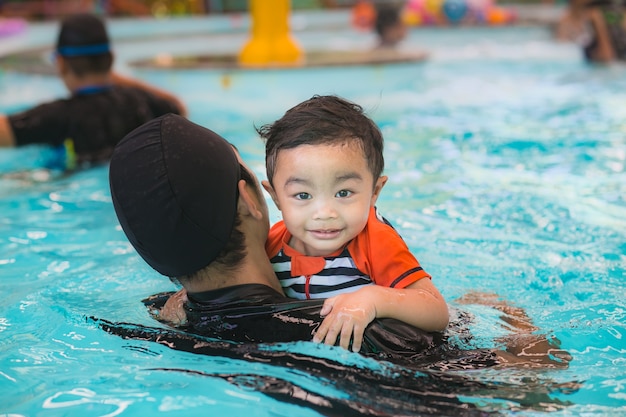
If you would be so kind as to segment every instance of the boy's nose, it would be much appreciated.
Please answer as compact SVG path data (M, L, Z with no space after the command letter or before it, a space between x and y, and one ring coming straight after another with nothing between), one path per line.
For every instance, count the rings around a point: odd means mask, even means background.
M337 217L337 213L333 206L330 202L326 201L322 201L320 200L316 206L314 213L314 220L323 220L335 218Z

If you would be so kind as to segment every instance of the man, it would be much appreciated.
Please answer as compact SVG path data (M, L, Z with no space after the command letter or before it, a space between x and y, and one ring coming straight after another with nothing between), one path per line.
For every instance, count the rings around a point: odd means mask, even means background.
M105 324L101 327L124 337L168 342L168 346L183 349L187 346L198 352L207 347L207 340L262 343L310 341L322 320L320 313L323 300L296 300L285 297L265 251L265 243L269 230L268 209L256 178L241 160L234 147L215 133L176 115L171 114L154 119L131 132L115 147L110 164L110 185L113 204L120 223L128 239L143 259L160 274L178 280L187 292L185 334L137 328L129 333L131 327ZM440 333L428 333L394 319L376 319L366 328L360 354L416 363L437 362L443 357L459 366L480 367L502 364L529 367L567 367L571 356L555 346L555 342L540 335L522 309L509 306L492 294L468 294L461 303L488 305L503 313L502 319L515 331L511 338L501 341L507 350L481 349L466 351L447 343L447 337ZM466 338L472 337L467 331L468 318L458 311L459 318L451 322L451 333ZM148 300L148 304L164 304L162 300Z
M269 229L268 209L256 178L241 160L233 146L215 133L176 115L167 115L155 119L133 131L118 144L111 158L110 169L111 196L119 221L130 242L149 265L161 274L178 280L187 291L186 313L188 330L194 333L219 339L239 342L246 341L261 343L312 340L314 332L321 323L320 309L324 300L294 300L285 297L265 251L265 243ZM427 333L394 319L378 319L368 326L360 351L366 354L385 354L400 357L420 353L442 342L439 333Z
M171 94L141 82L116 74L112 71L113 57L107 32L103 21L96 16L88 14L77 14L69 17L62 22L55 49L55 64L60 77L71 94L69 98L52 101L22 112L10 115L0 114L0 146L21 146L38 143L50 145L62 151L62 166L54 166L61 169L70 169L84 167L108 160L115 145L130 131L155 117L169 113L186 114L182 103Z

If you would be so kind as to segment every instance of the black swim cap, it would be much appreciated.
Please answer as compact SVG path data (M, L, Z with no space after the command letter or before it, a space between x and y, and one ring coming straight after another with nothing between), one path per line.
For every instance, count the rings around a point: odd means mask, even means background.
M169 114L147 122L124 137L115 148L111 158L109 177L112 200L119 221L128 239L146 262L159 273L169 277L178 277L192 274L209 265L218 255L230 238L237 212L238 194L237 184L240 178L240 166L233 147L224 139L214 132L191 122L185 118L174 114Z
M90 14L76 14L67 18L62 22L56 46L56 53L65 57L90 56L106 54L110 52L110 42L104 22L98 16Z

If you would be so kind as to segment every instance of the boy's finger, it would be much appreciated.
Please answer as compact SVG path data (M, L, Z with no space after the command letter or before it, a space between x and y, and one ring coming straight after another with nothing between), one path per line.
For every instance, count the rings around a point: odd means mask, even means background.
M324 339L326 335L327 331L327 325L325 325L326 321L323 321L322 323L315 332L314 336L313 337L313 342L318 343L322 342Z
M326 345L333 346L336 344L337 338L340 332L342 327L342 323L339 321L335 320L329 327L327 333L325 337L324 342Z
M340 346L344 348L345 349L349 349L350 341L352 337L353 327L353 326L351 321L346 321L343 325L341 332L340 341Z
M364 329L360 327L358 323L354 327L353 332L352 351L355 352L359 352L362 344Z
M332 297L327 299L326 299L320 311L320 315L322 316L326 316L327 315L332 311L336 297Z

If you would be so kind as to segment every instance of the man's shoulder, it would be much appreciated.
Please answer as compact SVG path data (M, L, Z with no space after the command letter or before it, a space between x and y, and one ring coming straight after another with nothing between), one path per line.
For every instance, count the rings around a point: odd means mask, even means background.
M26 109L13 113L8 116L11 119L19 119L19 118L27 115L43 113L60 112L65 111L71 102L71 98L60 98L38 104Z
M174 102L151 92L136 86L114 85L110 94L116 97L116 101L120 101L128 103L133 103L133 105L148 105L156 117L167 113L174 113L179 114L180 110Z
M193 294L189 294L189 299L195 301L200 304L205 304L213 308L227 306L233 304L242 304L264 304L268 302L273 302L282 301L286 298L267 285L250 283L232 286L222 288Z
M155 95L143 89L133 86L122 85L114 84L109 90L110 94L117 95L131 96L147 98L153 99L157 97Z
M62 132L66 129L72 106L69 99L58 99L43 103L30 108L7 115L8 123L12 130L15 137L15 143L19 146L38 142L39 137L44 133L51 135Z

